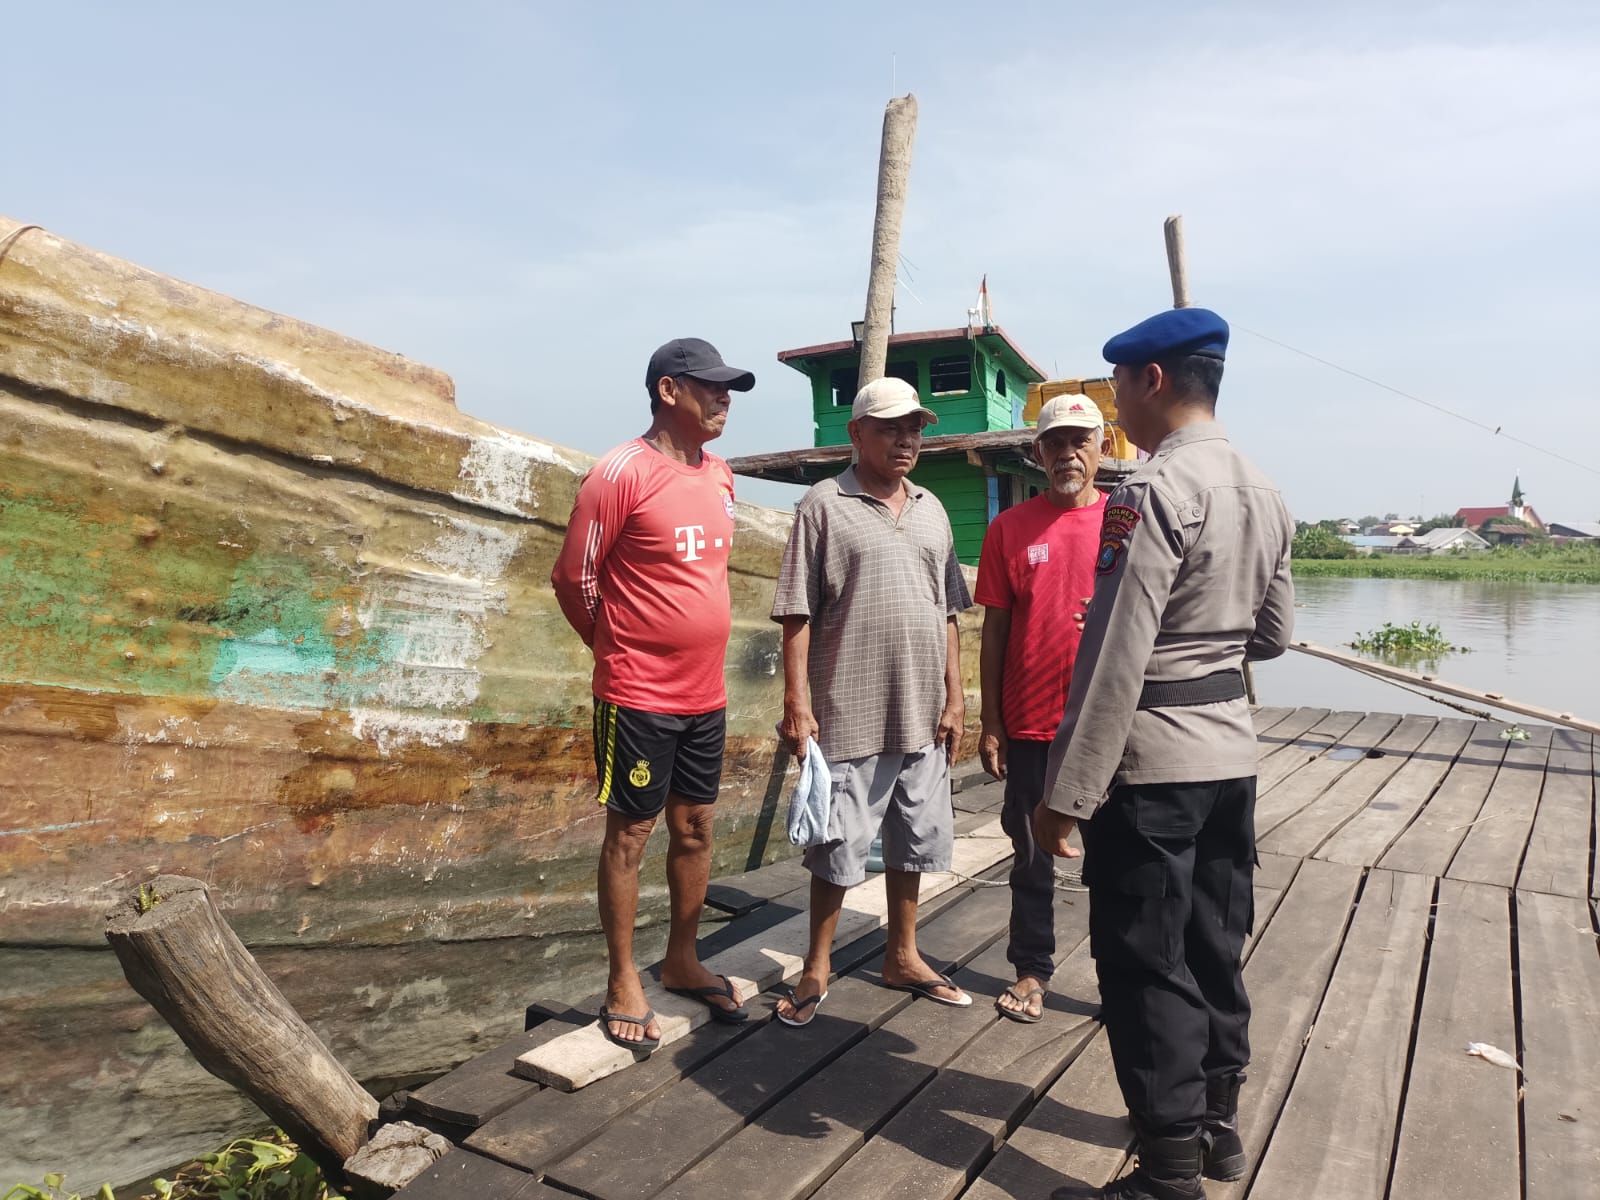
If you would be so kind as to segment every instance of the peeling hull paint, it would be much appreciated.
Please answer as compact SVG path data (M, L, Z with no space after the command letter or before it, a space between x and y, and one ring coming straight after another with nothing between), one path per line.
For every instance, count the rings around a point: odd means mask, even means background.
M217 1143L237 1111L122 980L102 935L104 910L150 876L167 870L206 879L226 917L349 1068L363 1078L449 1064L513 1025L532 993L582 991L597 981L593 867L604 815L594 801L588 653L564 623L547 580L587 457L460 415L449 378L424 366L31 231L11 245L0 271L0 752L8 774L0 841L0 1127L0 1176L34 1177L47 1168L130 1178ZM766 617L789 516L741 504L730 586L735 616L727 660L730 734L717 822L716 871L739 871L790 853L776 816L788 764L771 735L782 708L778 630ZM662 849L653 842L642 881L646 918L664 912ZM963 628L969 675L977 669L977 622ZM91 1142L101 1159L72 1161Z

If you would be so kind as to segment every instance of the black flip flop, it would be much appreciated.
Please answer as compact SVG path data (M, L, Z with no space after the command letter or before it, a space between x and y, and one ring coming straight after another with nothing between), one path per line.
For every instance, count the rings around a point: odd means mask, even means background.
M950 1000L934 993L935 988L946 987L961 991L947 976L939 975L931 979L902 984L895 984L884 981L884 986L891 989L907 992L945 1006L963 1008L970 1007L972 1003L971 996L963 992L962 1000Z
M615 1021L638 1025L642 1031L655 1017L653 1010L648 1010L643 1018L609 1012L603 1004L599 1011L600 1028L607 1040L626 1049L649 1052L659 1047L661 1039L644 1037L637 1041L627 1041L610 1030L609 1023Z
M713 1002L712 997L720 996L732 1001L734 997L734 989L730 979L725 975L720 975L722 986L708 986L693 988L663 987L669 993L698 1000L706 1005L714 1021L731 1025L742 1024L748 1019L749 1013L742 1005L733 1009L726 1009Z
M1034 1014L1027 1011L1027 1002L1036 996L1046 996L1046 989L1036 986L1027 993L1019 993L1013 985L1004 989L1004 993L1009 995L1021 1005L1020 1009L1014 1010L1006 1008L996 1001L996 1009L1004 1017L1022 1023L1037 1023L1043 1018L1043 1001L1041 998L1041 1012Z
M786 1017L774 1009L774 1016L782 1023L791 1027L804 1028L814 1020L816 1010L829 994L826 990L818 994L802 999L797 998L794 988L786 988L785 996L795 1008L795 1017L799 1017L809 1008L813 1009L811 1015L802 1020Z

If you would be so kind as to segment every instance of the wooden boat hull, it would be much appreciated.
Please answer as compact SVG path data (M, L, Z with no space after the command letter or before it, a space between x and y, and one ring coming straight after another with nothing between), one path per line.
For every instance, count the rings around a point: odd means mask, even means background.
M114 899L159 870L209 881L227 918L351 1070L368 1079L444 1067L471 1052L475 1039L512 1033L527 1000L599 978L592 875L604 818L593 797L589 655L564 623L547 581L588 456L476 421L456 410L449 378L405 359L131 266L49 235L0 219L0 754L7 771L0 841L0 1184L67 1167L77 1182L131 1179L216 1142L248 1111L183 1055L162 1023L123 983L100 930ZM773 820L787 763L771 733L782 708L778 629L766 618L788 516L741 504L731 583L735 620L728 658L730 738L717 830L717 871L740 871L791 852ZM659 918L664 893L659 849L645 867L644 915Z

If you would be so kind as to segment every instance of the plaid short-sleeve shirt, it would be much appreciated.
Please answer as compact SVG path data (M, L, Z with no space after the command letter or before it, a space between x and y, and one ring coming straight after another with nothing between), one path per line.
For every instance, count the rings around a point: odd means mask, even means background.
M803 616L811 622L808 676L821 749L831 763L883 753L909 753L932 743L944 702L948 618L972 606L954 549L949 519L935 495L909 482L907 499L897 521L886 504L862 492L852 467L813 486L799 503L779 574L772 619Z

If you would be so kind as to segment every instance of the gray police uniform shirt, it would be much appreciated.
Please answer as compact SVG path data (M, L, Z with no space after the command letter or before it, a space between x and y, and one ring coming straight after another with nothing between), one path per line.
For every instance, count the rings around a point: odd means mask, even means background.
M1144 682L1189 680L1282 654L1291 638L1294 606L1289 557L1294 525L1276 487L1233 448L1221 424L1199 421L1172 432L1106 502L1095 588L1069 690L1066 711L1047 758L1046 794L1054 811L1082 818L1092 817L1114 784L1211 781L1256 775L1258 749L1246 699L1139 710L1138 703Z

